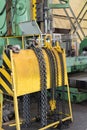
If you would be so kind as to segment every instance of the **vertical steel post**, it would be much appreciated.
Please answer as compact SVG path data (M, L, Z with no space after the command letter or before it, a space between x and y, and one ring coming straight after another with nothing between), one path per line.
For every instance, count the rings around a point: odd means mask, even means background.
M14 101L14 108L16 121L16 129L19 130L20 130L20 122L19 118L18 105L17 97L16 88L16 82L15 75L14 62L12 58L12 51L10 52L11 58L11 62L12 70L13 84L13 89L14 93L13 97Z
M48 34L48 18L47 20L48 16L47 5L47 0L44 0L44 6L45 14L44 19L45 17L44 21L45 25L44 28L46 29L44 29L46 34L47 32Z
M48 25L48 30L51 35L53 32L52 28L53 30L53 20L52 13L52 9L49 9L48 12L48 18L49 16ZM48 3L48 8L50 3L51 5L53 2L53 0L49 0Z
M0 130L2 130L2 122L3 122L2 120L3 116L2 118L3 108L2 109L3 101L3 96L0 92Z

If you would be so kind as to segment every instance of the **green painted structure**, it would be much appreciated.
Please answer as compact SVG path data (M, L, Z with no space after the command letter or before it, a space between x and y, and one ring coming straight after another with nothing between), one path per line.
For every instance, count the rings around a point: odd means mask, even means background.
M22 35L22 34L19 24L23 22L26 22L31 20L31 11L30 2L31 4L30 0L12 0L12 6L11 11L12 17L11 15L12 19L12 35L17 35L15 36L21 35Z
M79 92L77 88L71 88L70 86L70 94L71 102L78 103L83 102L81 101L87 100L87 93ZM59 97L62 98L62 88L60 86L57 91L57 94L59 94ZM68 98L67 92L65 88L65 94L64 97L66 101Z
M0 0L0 4L1 2L0 7L0 36L5 36L5 35L7 31L6 18L6 0Z
M69 8L69 0L61 0L60 1L65 3L57 4L49 4L49 8L52 9L58 9L65 8Z
M87 70L87 56L76 56L74 57L67 57L66 59L67 65L67 69L68 73L80 72L85 70L86 68Z
M80 48L79 53L82 54L84 48L87 48L87 37L85 37L82 41L80 45Z

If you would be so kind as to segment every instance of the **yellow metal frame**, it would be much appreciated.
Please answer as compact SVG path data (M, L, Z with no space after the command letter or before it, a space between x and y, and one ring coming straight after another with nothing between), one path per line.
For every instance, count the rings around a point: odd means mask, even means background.
M4 130L2 128L2 119L3 107L3 95L1 91L0 92L0 130Z
M60 123L60 121L56 121L56 122L50 124L44 127L39 129L40 130L45 130L49 128L54 127ZM62 118L62 122L69 120L73 117L70 116L68 117L67 117L63 119Z
M67 71L66 73L66 79L65 79L67 83L67 87L68 97L69 109L70 111L71 121L73 121L72 110L71 104L70 93L69 85L68 80ZM63 58L65 66L63 67L67 68L66 63L66 57L64 57L65 54L66 56L65 51L64 49L64 53ZM66 69L65 68L65 70L66 70Z
M12 93L14 101L14 109L15 113L16 125L16 129L19 130L20 130L20 125L21 123L19 117L18 104L17 97L22 95L24 94L28 94L26 93L21 94L21 91L19 90L20 93L19 94L17 89L21 89L20 87L18 88L18 80L16 79L17 77L17 70L16 70L17 68L16 63L18 63L17 60L20 62L19 59L16 59L19 55L20 57L20 53L18 54L13 54L11 50L10 54L11 58L11 62L9 65L12 71L12 76L11 74L12 79L13 93ZM58 56L57 55L57 51L58 52L62 53L63 57L63 59L65 70L65 83L67 87L68 96L69 110L69 114L67 114L67 117L61 120L63 122L70 119L70 120L74 120L72 118L72 111L70 97L69 87L68 83L68 79L66 69L66 62L65 55L65 51L61 49L59 45L57 43L57 46L53 48L52 47L50 44L46 42L46 39L47 37L50 38L50 43L52 40L51 35L47 35L45 38L45 47L49 48L49 49L54 51L54 52L57 57L58 62L59 64L60 62L60 60ZM56 121L56 122L50 124L44 127L39 129L40 130L45 130L51 127L54 127L60 123L60 121ZM1 101L1 106L0 108L1 112L0 121L3 122L1 121L2 119L1 120L2 116L2 103ZM28 93L31 93L31 92L32 91L33 94L34 91L35 93L36 89L34 86L33 90L30 91ZM50 66L49 65L47 56L45 55L46 62L48 63L47 66ZM22 44L24 47L24 37L22 37ZM31 49L31 52L30 52L33 56L34 58L35 56L35 55ZM34 62L35 66L37 64L39 63L37 62L35 62L35 60L37 60L37 58L34 60L35 63ZM59 80L60 87L61 85L61 78L57 80ZM48 81L50 77L48 72L47 78L48 77L48 79L47 79ZM26 54L28 57L29 53L27 51L25 56L26 58ZM51 105L54 105L53 108L54 109L55 109L55 104L57 103L55 103ZM36 82L39 81L40 79L38 78L38 80L36 78ZM47 70L49 73L49 67L47 67ZM49 81L47 86L51 86L50 85ZM39 66L38 65L36 66L38 66L37 69L38 70L39 70ZM30 80L31 84L33 84L32 79L31 82ZM22 51L24 50L21 50L21 53L24 54ZM44 50L43 49L43 54L45 54ZM35 81L34 74L32 78L34 78ZM0 127L2 127L2 123L0 125ZM30 59L32 63L32 58L32 56L31 59ZM22 58L24 57L22 57L20 58L19 56L20 60ZM40 77L38 76L39 74L38 72L38 75L36 77ZM38 88L37 91L40 91ZM29 65L30 63L30 62L29 60ZM9 63L8 61L7 65ZM50 87L46 88L49 89L49 88ZM59 71L62 69L58 70ZM25 87L25 82L24 85ZM34 71L36 71L35 69ZM26 87L25 89L27 89ZM10 65L11 64L11 67ZM59 65L60 67L60 64Z
M21 94L17 94L17 89L16 91L17 86L16 88L17 83L16 79L15 79L17 75L16 74L17 69L16 71L14 67L15 62L14 62L12 58L11 63L12 61L12 67L13 65L12 69L13 75L13 79L14 93L14 106L16 117L16 124L17 130L20 130L20 123L19 118L18 107L17 100L17 96ZM67 117L61 120L63 122L69 120L69 119L72 120L72 111L71 107L70 96L68 82L67 74L65 71L65 80L67 87L68 95L68 99L69 103L68 101L69 105L69 110L70 112L67 116ZM61 122L58 121L53 123L52 123L38 130L44 130L51 127L55 127L55 125L57 125ZM62 52L63 56L64 56L63 59L65 64L66 64L65 59L65 51L64 51L58 47L56 47L56 49L58 52ZM35 91L34 89L32 92Z
M66 59L65 54L66 56L65 51L65 50L60 48L59 43L58 44L57 42L56 47L54 47L57 51L63 54L63 59L65 70L65 74L64 72L65 78L65 83L67 87L68 97L69 111L69 115L68 113L66 118L65 116L65 118L61 120L63 122L69 120L73 121L72 112L71 102L70 97L70 92L69 88L68 79L66 68L67 68L66 65ZM44 127L39 129L40 130L45 130L49 128L57 126L60 122L61 121L56 121L56 122L49 124L48 125ZM47 43L45 45L46 49L48 46L51 50L52 48L52 47L48 45L50 44L46 42L46 41L47 36L45 39L45 43ZM55 109L55 105L56 104L51 104L53 107L51 108ZM60 61L58 58L58 63L60 63ZM61 70L60 68L59 72ZM58 81L61 82L61 81L62 80ZM58 83L60 84L62 83ZM60 85L60 86L61 86L62 85ZM51 99L51 101L52 101L52 100ZM61 114L62 114L62 113L61 112ZM53 105L54 105L54 106L53 106Z
M14 101L14 108L15 112L16 124L16 129L19 130L20 130L20 122L19 117L18 106L17 95L16 91L16 87L15 74L14 62L12 56L12 50L10 53L11 57L11 61L12 69L13 70L12 73L13 79L12 77L13 81L13 85L14 97L13 95Z

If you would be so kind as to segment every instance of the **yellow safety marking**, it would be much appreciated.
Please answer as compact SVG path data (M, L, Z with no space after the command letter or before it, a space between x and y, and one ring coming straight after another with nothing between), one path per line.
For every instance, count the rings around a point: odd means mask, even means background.
M11 85L12 83L11 77L5 69L2 69L1 72L9 82Z
M13 92L12 91L2 79L1 80L0 78L1 82L2 85L9 95L13 96Z
M5 53L3 55L3 59L6 63L9 68L10 70L11 68L11 63L9 59Z

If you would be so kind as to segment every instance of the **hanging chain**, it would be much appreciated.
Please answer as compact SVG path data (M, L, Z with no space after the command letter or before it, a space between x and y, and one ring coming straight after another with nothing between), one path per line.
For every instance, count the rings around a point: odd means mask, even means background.
M31 119L30 106L30 94L26 95L24 95L23 98L23 116L24 122L23 126L24 128L28 128L30 124Z
M49 62L50 72L50 81L51 95L51 99L49 103L50 103L50 107L53 114L55 115L53 117L54 119L55 122L57 120L56 115L56 101L57 103L56 98L56 93L57 79L58 72L57 61L55 54L53 49L44 48L44 49L47 54Z
M65 77L64 72L64 66L63 57L62 53L58 53L60 60L61 67L62 77L62 114L63 112L62 117L63 119L65 116L65 108L66 110L65 103L65 79L64 75Z
M46 69L46 65L43 53L41 49L37 47L36 49L36 47L32 47L33 50L37 58L39 64L40 76L40 80L41 94L41 123L42 127L47 125L47 76Z

